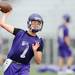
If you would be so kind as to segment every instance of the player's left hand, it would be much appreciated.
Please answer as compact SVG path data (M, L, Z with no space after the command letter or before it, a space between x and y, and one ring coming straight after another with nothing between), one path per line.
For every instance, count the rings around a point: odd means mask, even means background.
M33 51L37 51L37 49L38 49L40 45L39 42L34 43L36 44L32 44L32 47Z

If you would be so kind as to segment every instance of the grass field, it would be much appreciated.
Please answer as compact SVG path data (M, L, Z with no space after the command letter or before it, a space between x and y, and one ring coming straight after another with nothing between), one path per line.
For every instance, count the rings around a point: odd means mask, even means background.
M34 75L57 75L57 74L49 72L43 73L39 73L35 71L31 70L33 71L29 74Z
M31 69L30 75L58 75L57 73L51 72L47 72L49 71L41 73L36 70L38 70L38 66L34 65L33 66L32 64ZM75 73L73 74L63 74L66 75L75 75Z
M37 71L39 66L33 65L31 65L31 68L30 75L58 75L56 73L48 72L41 73Z

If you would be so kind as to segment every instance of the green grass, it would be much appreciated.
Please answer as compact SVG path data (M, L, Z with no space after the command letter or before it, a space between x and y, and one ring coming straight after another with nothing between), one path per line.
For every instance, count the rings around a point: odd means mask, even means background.
M31 69L30 75L59 75L57 73L51 72L45 72L41 73L36 70L40 67L39 65L39 67L35 65L33 65L32 64ZM75 75L75 73L73 74L65 74L68 75Z
M49 72L41 73L35 72L37 71L33 71L29 74L34 75L57 75L57 74Z
M3 75L3 73L0 69L0 75Z
M58 75L56 73L48 72L41 73L36 70L39 68L34 65L32 65L31 68L30 75ZM34 66L34 67L33 68L33 66Z

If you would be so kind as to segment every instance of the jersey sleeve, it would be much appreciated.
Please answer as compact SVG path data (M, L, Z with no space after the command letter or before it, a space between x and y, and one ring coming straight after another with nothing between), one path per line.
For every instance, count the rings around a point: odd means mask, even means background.
M14 28L13 35L17 36L15 35L22 29L16 28Z
M37 51L39 51L43 52L44 44L44 42L42 38L40 40L40 46Z

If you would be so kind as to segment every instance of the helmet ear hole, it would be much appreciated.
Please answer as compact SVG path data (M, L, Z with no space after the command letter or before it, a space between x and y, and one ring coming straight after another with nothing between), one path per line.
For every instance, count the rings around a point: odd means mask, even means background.
M27 23L28 25L28 27L29 29L31 25L31 21L28 21Z
M31 25L31 21L29 21L29 25Z

